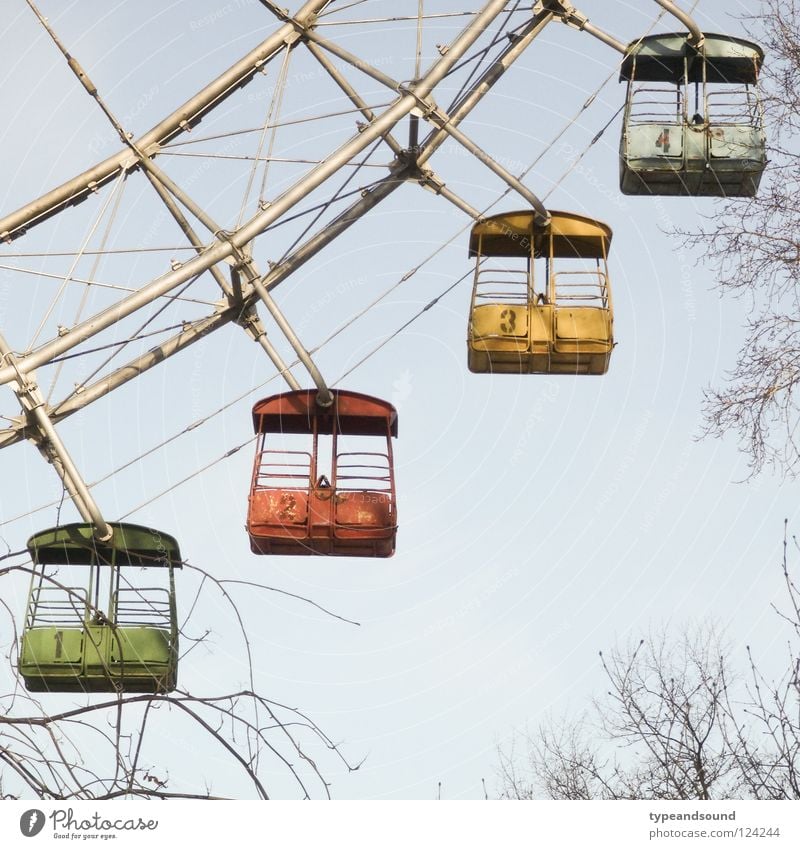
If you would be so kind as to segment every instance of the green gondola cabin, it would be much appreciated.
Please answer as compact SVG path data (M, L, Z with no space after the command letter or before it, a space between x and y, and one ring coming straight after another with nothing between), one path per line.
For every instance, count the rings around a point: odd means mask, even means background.
M167 693L177 685L178 639L174 570L181 567L181 555L174 537L134 524L112 523L113 536L107 544L96 541L90 524L72 524L46 530L31 536L27 546L33 561L33 572L18 667L27 689L32 692L106 692ZM159 577L158 586L139 586L140 570Z
M674 33L647 36L629 44L621 67L620 80L628 82L620 150L620 190L627 195L754 197L766 163L766 144L757 82L764 55L761 47L751 42L725 35L706 34L700 47L694 47L686 34Z

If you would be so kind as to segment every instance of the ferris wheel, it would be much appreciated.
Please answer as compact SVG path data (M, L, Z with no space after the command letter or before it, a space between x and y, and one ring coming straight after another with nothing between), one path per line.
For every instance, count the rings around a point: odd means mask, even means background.
M253 554L388 557L395 551L399 519L392 446L399 430L394 405L327 380L301 329L282 304L280 286L403 187L417 185L466 218L463 248L475 261L464 367L479 374L602 375L608 371L615 342L609 253L613 233L606 223L576 212L550 210L525 179L475 140L466 120L545 30L559 22L601 41L620 56L619 78L626 83L620 151L620 190L628 195L754 196L767 159L757 85L763 54L759 46L734 36L703 33L689 15L667 0L655 2L677 20L680 32L650 33L624 44L567 2L491 0L468 12L434 11L422 0L404 6L373 0L308 0L296 12L259 0L268 34L145 132L133 132L137 106L120 115L96 72L32 0L25 2L104 128L89 151L115 150L60 184L0 217L3 268L15 286L37 285L30 327L0 327L0 376L8 388L0 448L31 440L55 471L83 520L37 532L27 544L34 567L18 667L30 691L168 692L177 685L176 571L182 563L178 542L168 532L107 518L56 426L214 335L242 331L255 342L287 389L259 400L251 410L256 447L248 500L247 531ZM437 150L451 144L502 183L503 212L470 199L469 188L437 172ZM411 72L399 79L369 51L393 36L393 26L412 38ZM351 299L337 336L381 301L386 292L367 303ZM145 589L129 577L134 567L153 569L161 585ZM222 24L222 10L193 22L193 32L205 34ZM62 565L83 576L71 587L52 580L52 569ZM464 23L446 42L438 42L438 24ZM54 228L74 245L65 251L55 241ZM150 212L133 214L144 196Z

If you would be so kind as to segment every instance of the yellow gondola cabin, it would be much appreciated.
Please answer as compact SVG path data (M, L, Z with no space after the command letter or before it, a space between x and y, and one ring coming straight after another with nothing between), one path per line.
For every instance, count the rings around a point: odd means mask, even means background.
M613 315L607 261L612 232L606 224L574 213L551 211L549 225L535 224L536 213L531 210L494 215L475 224L471 231L469 251L476 262L468 335L468 368L474 373L555 374L604 374L608 369L613 342Z

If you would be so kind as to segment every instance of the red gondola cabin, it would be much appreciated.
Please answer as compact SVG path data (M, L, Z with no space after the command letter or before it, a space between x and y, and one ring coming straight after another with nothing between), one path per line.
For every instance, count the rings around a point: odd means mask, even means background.
M363 394L333 389L333 405L326 407L318 406L316 389L280 393L257 402L253 409L254 430L259 436L253 470L247 524L252 552L259 554L388 557L394 554L397 526L392 438L397 436L397 412L391 404Z

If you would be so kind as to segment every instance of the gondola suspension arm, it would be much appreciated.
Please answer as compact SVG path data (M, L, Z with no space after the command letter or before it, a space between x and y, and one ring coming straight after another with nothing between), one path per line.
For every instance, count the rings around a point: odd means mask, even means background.
M536 223L541 226L547 226L550 220L550 215L541 200L526 186L522 182L496 161L478 145L456 127L452 118L435 105L427 103L422 116L437 128L442 130L446 133L499 177L513 190L519 194L529 203L536 213Z
M38 438L33 440L41 449L60 477L82 517L94 526L97 539L102 542L108 542L112 536L112 529L103 518L100 510L56 430L46 411L46 402L33 373L29 372L25 375L17 371L17 379L10 383L29 421L34 427ZM10 367L16 369L17 359L4 338L0 333L0 359Z
M656 3L683 23L689 31L690 35L688 40L693 47L699 50L703 45L705 38L702 31L692 17L687 13L682 10L675 4L669 0L655 0Z

